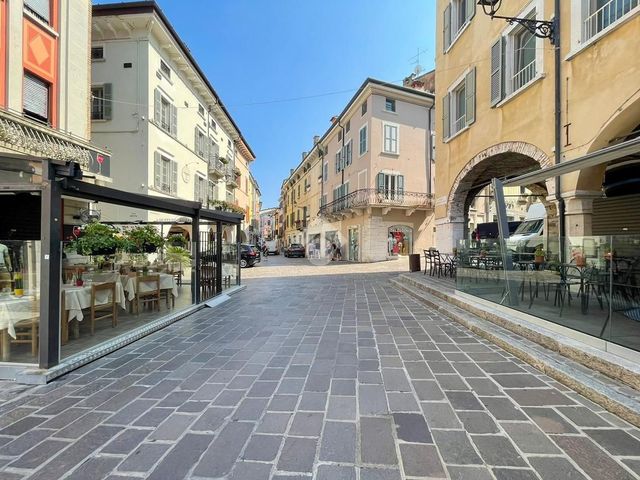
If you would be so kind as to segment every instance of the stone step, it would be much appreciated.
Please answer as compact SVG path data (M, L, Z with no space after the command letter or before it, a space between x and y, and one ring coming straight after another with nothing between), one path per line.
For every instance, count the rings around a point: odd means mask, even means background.
M628 384L639 382L640 376L634 367L628 360L594 348L551 331L546 331L537 325L523 325L522 319L508 318L507 314L493 312L493 316L500 316L504 325L499 325L487 319L483 318L468 310L486 309L487 307L456 296L454 289L448 285L440 287L430 285L417 281L406 274L390 280L396 287L409 294L477 334L526 362L547 375L636 426L640 427L640 392ZM616 376L604 374L603 370L614 372ZM601 368L593 369L593 363L598 363ZM626 383L615 377L625 377ZM504 328L507 323L513 328ZM547 348L549 344L558 348Z

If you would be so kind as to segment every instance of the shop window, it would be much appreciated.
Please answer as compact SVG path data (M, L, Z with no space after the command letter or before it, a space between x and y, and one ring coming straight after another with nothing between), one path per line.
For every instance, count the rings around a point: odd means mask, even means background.
M387 245L387 252L388 256L406 255L413 253L413 229L410 227L402 225L395 225L388 228Z
M50 118L49 113L49 108L50 84L30 74L25 73L23 81L23 111L26 116L48 123Z

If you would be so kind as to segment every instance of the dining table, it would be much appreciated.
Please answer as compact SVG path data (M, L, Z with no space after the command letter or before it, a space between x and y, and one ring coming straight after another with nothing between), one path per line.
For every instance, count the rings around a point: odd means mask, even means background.
M121 275L121 284L126 294L127 300L132 301L136 296L138 285L139 283L141 293L152 291L156 287L150 282L137 282L137 277L134 275ZM170 291L174 298L178 296L178 290L175 278L172 274L150 272L146 275L152 276L155 275L159 275L160 285L160 290L166 290Z
M91 307L91 293L93 284L99 285L106 282L96 282L86 281L82 286L78 286L71 284L62 285L61 289L64 294L64 301L65 313L67 322L74 320L82 321L84 317L82 310ZM121 308L126 309L124 290L120 282L115 282L115 301ZM109 291L97 291L96 296L96 305L105 305L111 302Z
M19 296L8 294L1 294L0 299L0 342L2 350L2 361L10 361L10 338L16 339L16 333L15 328L18 323L38 317L39 313L39 305L35 297L31 295Z

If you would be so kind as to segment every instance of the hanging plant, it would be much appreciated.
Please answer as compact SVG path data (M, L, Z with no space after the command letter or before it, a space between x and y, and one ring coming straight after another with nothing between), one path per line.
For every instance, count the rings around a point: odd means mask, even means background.
M171 246L178 247L183 247L183 248L187 247L188 243L187 239L182 235L180 234L174 234L172 235L171 235L167 238L166 243Z
M116 227L98 222L92 222L81 227L78 238L69 244L69 250L74 250L81 255L114 255L118 249L124 246L123 238L119 236L119 232Z
M164 246L164 239L152 225L145 225L132 228L126 232L127 250L130 253L153 253Z

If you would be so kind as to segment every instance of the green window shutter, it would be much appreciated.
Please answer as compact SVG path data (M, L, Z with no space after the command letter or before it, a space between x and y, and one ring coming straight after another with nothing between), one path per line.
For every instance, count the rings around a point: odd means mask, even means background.
M178 179L177 168L177 162L175 161L171 161L171 192L173 195L177 195L177 183Z
M112 83L108 83L103 85L103 98L104 96L103 105L103 120L112 120Z
M397 191L399 194L403 194L404 192L404 176L402 175L398 175L397 178Z
M443 111L442 115L443 121L443 138L445 139L449 138L450 134L450 92L443 99Z
M161 176L162 168L161 161L161 157L159 152L154 152L154 185L157 189L161 188L162 181Z
M360 130L359 135L359 154L362 155L367 151L367 127L365 126Z
M465 82L465 92L466 96L465 100L466 112L466 126L471 125L475 120L475 100L476 94L475 83L476 67L473 67L470 72L466 75Z
M194 150L197 155L200 155L201 148L200 147L200 138L198 134L198 130L197 126L194 130Z
M448 4L444 11L443 26L443 35L444 33L443 42L443 50L446 51L451 44L451 6L452 5Z
M161 125L162 121L161 116L161 95L157 87L154 91L154 118L155 122Z
M385 188L385 184L384 186L385 181L384 174L382 173L378 173L376 178L377 192L379 193L383 193Z
M466 17L467 21L469 21L474 17L476 8L476 1L474 0L467 0L466 3Z
M171 107L171 124L170 128L171 132L170 132L172 136L176 137L177 135L177 110L176 106L172 104Z
M490 94L491 104L492 107L501 101L503 97L503 40L501 36L491 47L491 73L490 82L491 90Z

